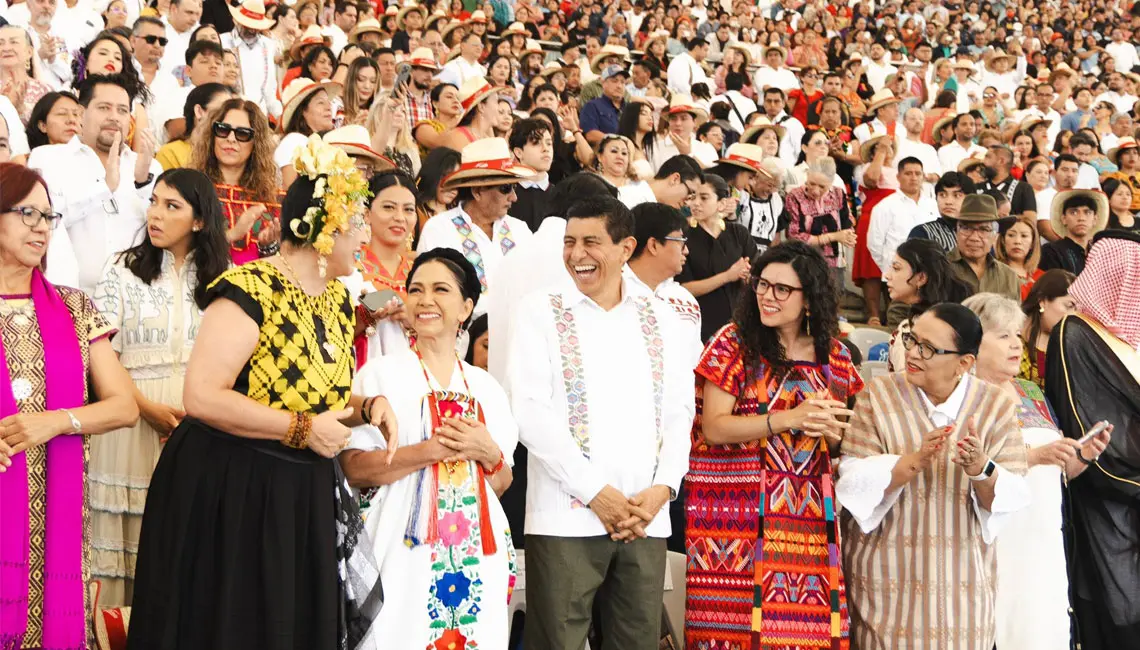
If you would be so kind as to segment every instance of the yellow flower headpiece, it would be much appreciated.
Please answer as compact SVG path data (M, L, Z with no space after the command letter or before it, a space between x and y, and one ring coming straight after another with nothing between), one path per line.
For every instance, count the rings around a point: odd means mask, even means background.
M310 243L324 257L331 253L336 235L349 230L350 226L363 227L367 200L371 195L367 182L343 149L326 144L319 135L312 134L303 147L298 148L293 160L293 166L296 172L316 183L312 197L314 203L299 220L294 220L290 225L293 234Z

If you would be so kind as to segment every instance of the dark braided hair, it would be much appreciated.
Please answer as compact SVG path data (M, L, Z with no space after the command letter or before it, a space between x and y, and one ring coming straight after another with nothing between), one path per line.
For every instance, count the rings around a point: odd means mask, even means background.
M797 240L792 240L771 247L753 262L751 276L758 279L765 267L774 264L789 264L797 275L803 288L804 307L811 313L803 321L805 331L809 322L817 363L828 365L833 341L838 329L838 296L826 261L818 249ZM777 372L783 372L791 368L792 362L787 356L776 330L762 324L757 295L749 289L739 293L732 318L743 346L747 374L753 378L759 377L760 361Z

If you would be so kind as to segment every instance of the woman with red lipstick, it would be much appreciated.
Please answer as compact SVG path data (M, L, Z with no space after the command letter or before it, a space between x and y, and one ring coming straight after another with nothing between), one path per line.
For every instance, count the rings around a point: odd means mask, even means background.
M186 367L200 324L207 286L230 265L224 225L212 182L198 171L175 168L158 177L147 214L146 236L141 243L111 259L94 291L94 303L117 331L110 343L134 381L135 401L142 417L135 425L114 431L91 441L88 480L92 533L91 574L101 582L99 606L120 607L131 603L137 544L149 482L164 442L183 417L182 394Z
M145 106L151 98L149 89L134 65L132 55L118 37L107 32L103 32L80 51L73 63L74 76L73 87L79 88L80 83L90 75L121 75L134 99L132 113L130 130L127 136L127 143L133 147L135 142L135 135L139 130L148 128L148 117Z
M978 650L995 646L995 609L994 540L1014 513L1029 505L1032 498L1024 477L1028 461L1018 419L1018 403L1002 389L972 375L983 339L982 324L973 312L959 304L940 302L915 320L912 331L904 336L906 371L871 379L855 406L855 415L842 442L836 497L842 504L843 553L853 648L928 647L932 628L937 627L938 647L950 650Z
M202 172L214 182L227 226L227 235L234 263L241 264L272 254L279 235L280 203L285 193L280 189L276 164L273 158L273 137L266 118L257 105L241 98L231 98L209 114L196 132L190 167Z
M32 62L34 51L30 38L24 29L11 25L0 26L0 94L8 97L19 113L22 121L26 124L33 108L40 98L52 90L48 85L35 78Z
M827 263L819 249L794 239L768 249L751 266L747 292L740 292L731 321L710 340L697 367L697 416L686 484L688 571L687 580L686 647L735 647L747 650L790 647L786 631L794 626L802 647L848 648L848 620L834 499L834 482L831 461L846 428L847 402L864 388L845 346L837 340L838 300ZM794 600L787 597L792 580L804 591Z

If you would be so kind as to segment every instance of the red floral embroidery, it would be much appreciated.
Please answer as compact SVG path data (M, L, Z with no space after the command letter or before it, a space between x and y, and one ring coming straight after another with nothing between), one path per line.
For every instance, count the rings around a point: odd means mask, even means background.
M466 647L467 638L456 629L450 629L445 631L441 637L435 641L434 646L435 650L461 650Z

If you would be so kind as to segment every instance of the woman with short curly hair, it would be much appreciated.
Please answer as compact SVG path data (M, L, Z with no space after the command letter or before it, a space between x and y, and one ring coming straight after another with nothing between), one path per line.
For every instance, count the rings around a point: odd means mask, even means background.
M255 103L239 98L232 98L210 113L196 129L190 167L202 172L214 182L227 224L227 234L235 264L241 264L274 253L279 232L278 222L283 192L280 188L279 172L274 159L274 138L264 114Z
M728 647L751 633L755 648L782 645L786 628L794 622L802 637L820 640L824 647L847 647L848 627L833 491L831 460L841 440L848 401L864 387L845 346L835 338L838 327L838 299L826 261L818 249L797 240L769 248L751 265L749 291L741 291L732 320L707 345L697 368L697 416L686 488L688 571L687 579L686 638L691 646ZM785 581L771 576L792 574L817 593L789 608ZM722 561L726 531L730 531L735 549L732 562ZM750 621L743 635L736 624L729 621Z

